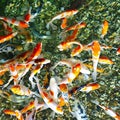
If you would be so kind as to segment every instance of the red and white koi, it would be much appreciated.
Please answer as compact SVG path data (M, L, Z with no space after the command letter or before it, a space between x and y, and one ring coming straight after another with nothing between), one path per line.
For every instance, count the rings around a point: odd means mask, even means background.
M102 29L101 38L105 38L104 37L107 33L109 25L108 21L106 19L103 23Z
M2 111L6 114L16 116L18 120L24 120L24 119L20 111L18 110L12 111L14 110L5 109L7 110Z
M53 18L52 19L47 25L46 28L47 26L48 30L50 25L54 30L58 28L54 25L53 25L52 21L53 22L55 20L60 19L67 18L74 15L78 13L78 10L69 10L64 12L63 12Z
M48 106L50 108L56 113L61 114L63 114L63 110L62 110L61 106L58 105L51 96L52 95L50 95L44 90L40 87L39 83L39 79L36 77L34 77L36 81L39 92L41 95L44 101Z
M17 32L13 32L15 33L11 33L9 34L4 36L0 36L0 43L2 43L8 41L14 37L19 33Z
M17 20L13 18L1 17L0 15L0 19L6 22L14 25L21 28L28 28L29 26L30 25L26 22L22 20Z
M97 83L88 83L87 85L81 86L78 88L78 91L87 92L87 93L91 91L93 91L100 88L100 85Z
M105 111L106 113L107 114L112 117L116 120L120 120L120 115L119 114L115 112L111 109L102 105L100 105L98 101L90 101L93 103L97 105Z

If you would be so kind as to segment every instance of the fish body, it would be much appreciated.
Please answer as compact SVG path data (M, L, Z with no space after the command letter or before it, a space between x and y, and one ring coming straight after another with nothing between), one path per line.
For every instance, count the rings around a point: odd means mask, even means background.
M13 32L15 33L11 33L9 34L4 36L0 36L0 43L2 43L6 41L8 41L14 37L19 33L17 32Z
M93 68L94 72L93 70L93 80L96 81L97 73L97 65L98 63L101 50L101 49L100 45L98 41L94 41L89 45L88 45L90 48L92 52Z
M0 19L5 21L6 22L14 25L21 28L28 28L29 26L29 24L22 20L20 20L20 21L13 18L1 17L0 18Z
M78 87L78 91L87 92L88 93L89 92L100 88L100 85L97 83L90 83L88 84L83 86L79 88Z
M104 64L113 64L113 61L108 58L109 57L104 56L100 56L99 61L99 63Z
M2 111L6 114L16 116L18 120L24 120L24 119L20 111L18 110L14 110L16 111L5 109L7 110Z
M119 114L115 112L111 109L102 105L100 105L98 101L90 101L93 103L97 105L105 111L105 113L112 117L116 120L120 120L120 115Z
M39 92L41 95L44 101L47 105L49 108L50 108L55 112L59 114L63 114L63 110L62 110L61 106L58 105L51 96L50 94L49 94L44 90L40 87L38 78L34 77L37 83L37 85Z
M104 37L107 33L109 25L108 21L106 19L103 23L102 31L101 36L101 38L105 38Z
M49 29L49 26L51 26L53 29L56 29L56 26L52 24L53 21L59 19L67 18L69 17L72 16L78 13L78 10L70 10L61 13L53 18L52 19L47 25L46 27ZM62 23L62 26L63 26L63 23ZM64 22L66 22L64 21ZM65 20L65 19L64 19Z

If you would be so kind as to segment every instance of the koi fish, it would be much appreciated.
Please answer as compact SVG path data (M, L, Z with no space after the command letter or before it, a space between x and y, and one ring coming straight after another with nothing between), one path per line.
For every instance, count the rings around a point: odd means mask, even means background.
M0 85L3 85L4 83L2 79L0 79Z
M106 19L103 23L102 31L101 35L102 33L101 38L105 38L103 37L107 34L108 28L109 25L107 20Z
M84 48L82 44L80 45L79 45L73 49L71 53L71 57L72 57L76 56L82 52Z
M75 41L64 41L60 43L61 44L56 47L61 51L65 50L71 47L71 45L76 44L81 46L81 44L79 42Z
M63 29L67 27L67 20L68 19L64 18L63 17L61 25L61 29Z
M51 96L54 100L55 101L57 102L58 100L58 87L56 79L52 77L50 80L49 89L51 90L49 92Z
M82 86L78 88L78 91L87 92L88 93L89 92L100 88L100 85L97 83L89 83L86 85Z
M71 113L73 116L74 117L78 120L88 120L88 117L87 117L85 109L83 105L82 106L82 102L81 104L78 100L75 100L74 103L74 107L72 108L72 112Z
M67 75L66 74L62 81L61 81L57 84L66 84L70 83L79 75L81 68L81 67L80 63L76 63L78 64L75 64Z
M86 23L84 22L80 22L70 27L66 28L65 32L72 30L79 29L86 27Z
M113 64L114 62L107 57L105 56L100 56L99 61L98 62L102 64Z
M41 97L36 93L31 91L30 89L23 85L13 85L10 89L13 93L19 95L24 96L22 95L26 96L30 96L34 94L35 95L39 97Z
M58 19L67 18L74 15L78 13L78 10L70 10L63 12L53 18L52 19L47 25L48 26L46 26L48 30L50 25L51 26L53 30L54 28L54 30L58 28L52 23L53 21Z
M16 111L5 109L7 110L2 111L6 114L16 116L18 120L24 120L24 119L20 111L18 110L14 110Z
M94 69L92 76L93 74L93 80L96 81L97 73L97 65L99 60L100 52L101 50L100 45L98 41L93 41L92 43L88 45L91 49L92 50L92 54L93 66L93 71Z
M116 55L119 55L120 53L120 47L118 47Z
M30 25L26 22L21 20L17 20L13 18L11 19L12 18L2 17L0 15L0 19L6 22L14 25L21 28L28 28L29 26Z
M97 105L105 111L106 113L107 114L112 117L116 120L120 120L120 115L117 113L116 113L111 109L104 106L100 105L98 101L90 101L93 103Z
M39 92L41 95L44 101L48 106L50 108L56 113L61 114L63 114L63 110L62 109L54 100L51 96L52 95L50 95L40 87L38 78L36 77L34 77L36 81Z
M0 43L2 43L6 41L8 41L14 37L19 33L17 32L13 32L15 33L11 33L9 34L4 36L0 36Z

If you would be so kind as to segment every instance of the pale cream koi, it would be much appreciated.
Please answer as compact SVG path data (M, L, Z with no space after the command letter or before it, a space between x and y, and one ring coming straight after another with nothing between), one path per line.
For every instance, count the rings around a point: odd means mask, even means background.
M11 33L9 34L4 36L0 36L0 43L2 43L8 41L14 37L19 33L17 32L13 32L15 33Z

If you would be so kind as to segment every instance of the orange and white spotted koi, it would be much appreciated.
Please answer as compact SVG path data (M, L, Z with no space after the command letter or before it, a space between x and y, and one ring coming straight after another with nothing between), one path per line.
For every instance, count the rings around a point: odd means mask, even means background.
M52 77L50 80L49 89L50 89L49 92L51 96L54 100L55 101L57 102L58 100L58 87L56 79Z
M91 91L93 91L100 88L100 85L97 83L88 83L87 85L81 86L78 88L78 91L87 92L87 93Z
M61 44L56 47L61 51L65 50L69 48L74 44L82 46L79 42L75 41L64 41L60 43Z
M16 116L18 120L24 120L24 119L21 112L18 110L12 111L14 110L5 109L7 110L2 111L6 114Z
M2 43L8 41L14 37L19 33L17 32L13 32L15 33L11 33L9 34L4 36L0 36L0 43Z
M100 105L98 101L90 101L93 103L97 105L105 111L106 113L107 114L112 117L116 120L120 120L120 115L119 114L115 112L111 109L102 105Z
M30 96L35 95L39 97L40 97L39 94L36 93L31 91L30 89L23 85L13 85L10 89L13 93L18 95L25 96Z
M99 42L96 40L94 41L87 46L91 49L92 53L93 67L93 71L94 69L93 74L93 80L96 81L97 73L97 65L98 63L101 50L101 48Z
M113 64L114 62L107 57L105 56L100 56L99 61L98 62L102 64Z
M36 81L39 92L41 95L44 101L50 109L52 109L55 113L62 114L63 114L63 110L62 110L61 106L58 105L51 96L52 95L50 95L44 90L40 87L39 83L39 79L36 77L34 77Z
M1 17L0 15L0 19L6 22L14 25L20 28L28 28L29 26L30 25L26 22L22 20L17 20L13 18Z
M61 25L61 29L63 29L67 27L67 20L68 19L64 18L63 17Z
M81 69L81 65L82 64L78 63L74 65L73 64L72 68L67 75L66 74L62 81L59 81L58 85L59 84L66 84L71 83L79 74Z
M102 29L101 38L105 38L104 37L107 33L109 24L107 20L106 19L103 23Z
M63 12L53 18L52 19L47 25L46 27L49 29L49 26L53 27L51 28L55 30L56 29L58 28L52 23L54 20L60 19L67 18L74 15L78 13L78 10L69 10L64 12Z

